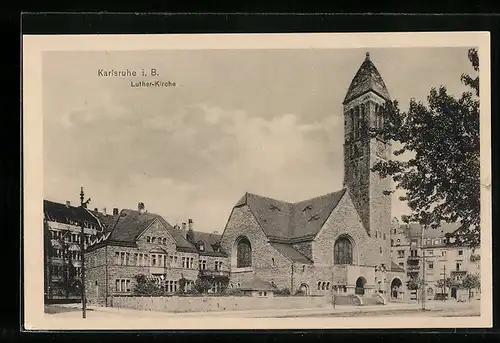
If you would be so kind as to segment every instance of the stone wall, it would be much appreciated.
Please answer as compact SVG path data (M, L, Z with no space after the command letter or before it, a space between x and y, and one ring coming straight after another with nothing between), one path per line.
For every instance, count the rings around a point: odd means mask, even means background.
M239 297L181 297L173 296L171 297L113 297L111 304L112 307L151 311L174 312L203 312L226 311L251 310L282 309L311 308L319 308L332 306L331 298L327 297L254 297L247 296Z
M229 219L221 241L221 247L228 255L228 261L231 265L231 277L230 284L236 285L246 278L251 276L254 272L259 277L269 282L274 281L278 288L290 288L291 282L291 261L272 247L247 205L238 208L234 208ZM233 249L235 242L240 236L245 236L249 240L252 250L252 268L236 268L236 251Z

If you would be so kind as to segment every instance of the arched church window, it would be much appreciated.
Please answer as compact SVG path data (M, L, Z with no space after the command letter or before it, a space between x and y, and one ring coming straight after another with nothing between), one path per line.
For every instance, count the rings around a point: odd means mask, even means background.
M361 134L364 134L365 124L365 118L366 114L365 109L365 105L363 104L361 104L360 109L360 130Z
M346 237L341 237L336 240L334 247L334 264L353 264L353 249L351 241Z
M251 248L251 244L250 243L246 237L242 237L238 242L237 247L237 266L238 268L243 267L250 267L252 264Z
M353 138L356 139L357 137L357 132L356 127L357 129L357 117L355 112L352 108L351 110L352 126Z

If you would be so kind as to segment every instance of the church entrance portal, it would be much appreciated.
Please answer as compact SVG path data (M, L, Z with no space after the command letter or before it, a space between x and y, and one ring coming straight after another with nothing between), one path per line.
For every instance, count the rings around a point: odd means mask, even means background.
M391 283L391 297L394 299L398 298L399 291L401 286L402 286L402 281L398 278L394 278Z
M457 297L457 289L456 287L452 287L451 290L451 297L456 299Z
M309 286L307 284L303 283L302 283L299 288L300 292L304 295L308 296L309 294Z
M366 279L365 278L361 276L356 281L355 295L356 294L360 295L364 295L365 291L364 287L366 283Z

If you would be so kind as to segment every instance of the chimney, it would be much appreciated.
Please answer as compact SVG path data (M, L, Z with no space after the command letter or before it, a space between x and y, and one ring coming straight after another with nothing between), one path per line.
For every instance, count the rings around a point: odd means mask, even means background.
M213 231L213 234L218 234L218 231Z
M184 221L182 224L182 230L181 228L183 236L185 238L187 237L187 233L186 224Z
M107 214L106 207L104 207L102 211L102 212L106 217Z
M94 212L98 212L98 208L94 208Z
M174 229L179 230L180 230L180 228L178 224L175 224L174 227Z
M143 202L139 202L138 205L138 210L140 214L142 214L146 212L144 203Z
M193 231L193 221L192 219L188 219L188 231Z
M113 208L113 215L118 215L118 211L119 213L118 209L119 208Z
M70 201L66 201L66 207L69 208L70 206Z

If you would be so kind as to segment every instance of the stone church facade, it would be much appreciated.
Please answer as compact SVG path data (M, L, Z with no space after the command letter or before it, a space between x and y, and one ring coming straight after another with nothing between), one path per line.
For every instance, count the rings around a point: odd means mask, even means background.
M391 180L369 171L377 160L387 160L391 154L391 144L379 138L370 137L368 128L384 125L379 109L390 97L383 79L367 53L366 57L352 81L343 103L344 115L344 182L341 190L296 203L281 201L250 193L245 194L233 208L220 241L221 249L227 253L230 267L230 287L239 287L246 278L258 278L269 282L279 288L288 288L293 293L297 291L316 295L333 293L347 295L387 294L387 297L404 297L405 271L391 260L391 197L383 192L391 189Z

